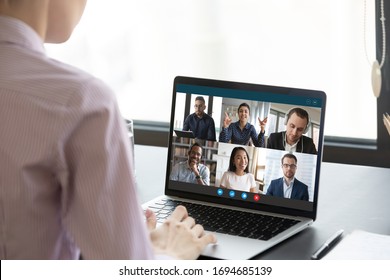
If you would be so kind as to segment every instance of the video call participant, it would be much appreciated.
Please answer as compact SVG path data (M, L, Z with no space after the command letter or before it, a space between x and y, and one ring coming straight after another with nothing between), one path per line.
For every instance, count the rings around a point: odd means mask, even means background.
M61 43L68 39L83 13L86 0L0 0L0 113L2 121L0 128L0 165L2 169L0 182L1 196L1 217L0 222L1 234L0 259L79 259L81 254L83 259L101 259L106 260L171 258L196 259L207 244L216 242L215 236L204 232L203 228L190 217L184 206L178 206L166 222L156 228L156 215L148 208L145 213L146 222L138 199L133 164L133 152L124 123L114 93L100 80L83 71L50 58L45 52L44 42Z
M230 189L248 192L255 192L256 186L255 180L253 174L249 173L249 156L246 150L242 147L236 147L232 150L230 158L228 171L224 173L221 179L220 187Z
M217 141L216 140L215 124L213 118L204 112L206 108L205 101L202 96L196 96L195 101L194 109L195 107L195 112L187 116L184 122L183 129L185 131L191 131L195 134L195 138L213 141Z
M313 154L317 154L317 150L312 139L303 135L307 132L310 124L310 120L309 115L305 109L299 108L293 108L286 114L284 123L286 126L286 131L271 133L267 141L267 148L273 149L284 150L290 152L299 152Z
M204 164L200 163L203 149L199 144L195 142L190 148L188 152L188 160L181 162L175 164L172 168L170 176L171 180L191 183L203 185L210 185L210 172L208 167Z
M267 190L266 195L288 198L293 199L309 201L308 186L294 177L295 175L297 167L297 159L295 155L288 153L283 156L281 160L283 173L284 176L278 179L272 180Z
M252 140L253 145L257 147L262 147L262 143L259 140L259 136L254 126L248 122L250 115L250 107L247 103L243 103L238 106L238 111L239 121L232 123L232 121L225 111L225 116L222 129L219 136L219 141L225 143L229 143L243 145L250 145ZM260 122L261 130L264 135L264 127L266 119L262 122Z

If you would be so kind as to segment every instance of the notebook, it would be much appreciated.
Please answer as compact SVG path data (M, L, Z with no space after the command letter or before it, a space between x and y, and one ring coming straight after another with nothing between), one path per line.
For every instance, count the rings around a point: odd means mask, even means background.
M166 175L164 195L145 203L143 207L153 209L161 223L177 205L184 205L197 222L203 225L206 231L214 232L218 240L217 244L208 245L202 253L203 256L220 259L250 259L305 229L315 221L317 212L320 170L322 158L326 95L323 91L256 84L178 76L174 79L173 88ZM202 139L178 137L175 132L182 130L185 118L195 112L195 98L201 96L205 101L205 114L214 120L217 141ZM201 157L197 164L198 174L189 170L189 162L196 153L191 153L191 148L200 153ZM210 129L210 122L206 117L196 124L196 129ZM308 118L303 117L297 118L296 107L308 113ZM265 132L261 133L260 121L266 119ZM295 134L298 138L295 145L289 141ZM247 125L242 129L238 127L241 122ZM283 190L283 181L290 185ZM302 128L302 118L305 122Z

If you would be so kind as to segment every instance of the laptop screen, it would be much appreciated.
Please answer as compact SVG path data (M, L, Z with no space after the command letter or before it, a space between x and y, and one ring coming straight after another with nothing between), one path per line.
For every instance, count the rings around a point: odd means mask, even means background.
M176 77L174 83L168 154L166 185L165 193L191 199L251 209L306 216L315 219L323 141L323 132L326 98L325 93L320 91L223 81L184 77ZM187 137L182 131L192 131L191 137Z

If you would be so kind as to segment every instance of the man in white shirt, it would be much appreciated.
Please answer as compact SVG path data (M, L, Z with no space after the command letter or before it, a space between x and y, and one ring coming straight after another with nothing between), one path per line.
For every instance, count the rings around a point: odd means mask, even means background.
M313 154L317 154L316 146L311 138L304 135L308 130L310 126L310 119L309 115L307 111L298 107L296 107L289 110L285 117L286 131L271 133L267 141L267 148L272 149L284 150L290 152L290 153L297 152Z
M266 195L274 196L292 199L303 200L308 201L309 199L308 186L302 182L295 178L295 175L297 167L297 160L296 156L290 153L286 153L281 160L281 165L283 172L283 177L278 179L272 180L267 190Z
M201 146L196 141L190 148L188 152L188 159L185 161L179 162L173 166L170 175L170 180L178 181L197 184L202 185L210 185L210 173L209 168L205 165L201 163L202 154L203 150Z

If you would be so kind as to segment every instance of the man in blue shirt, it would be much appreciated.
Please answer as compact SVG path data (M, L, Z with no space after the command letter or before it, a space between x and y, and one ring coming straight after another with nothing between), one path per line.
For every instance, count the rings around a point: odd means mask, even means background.
M206 108L205 101L202 96L197 96L195 100L195 112L191 114L185 119L183 129L185 131L191 131L195 134L195 138L207 140L216 141L215 124L213 118L204 112Z

